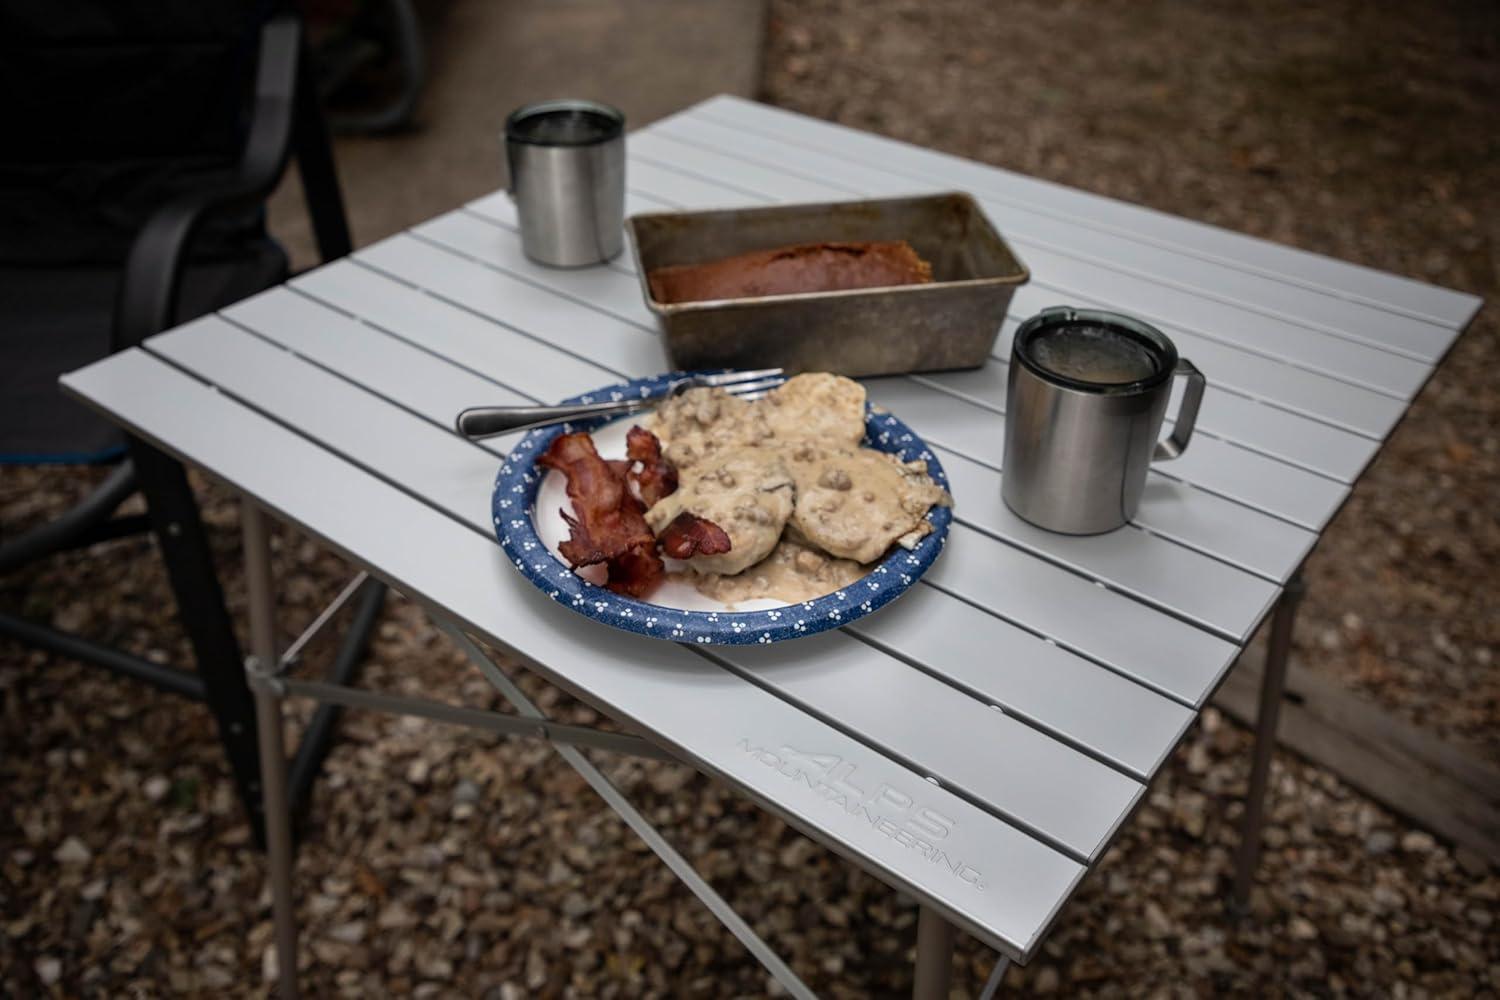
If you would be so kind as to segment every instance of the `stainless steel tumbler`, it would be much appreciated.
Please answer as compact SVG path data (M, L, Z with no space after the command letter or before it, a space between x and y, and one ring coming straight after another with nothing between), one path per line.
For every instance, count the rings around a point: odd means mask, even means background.
M624 115L615 108L595 102L569 99L541 102L520 107L509 116L505 125L505 143L510 180L508 190L518 209L524 253L532 260L550 266L575 267L605 262L623 249L625 182Z
M1049 530L1072 534L1097 534L1118 528L1132 518L1139 506L1150 462L1175 459L1189 444L1205 384L1204 375L1156 328L1130 317L1107 312L1057 307L1047 309L1023 322L1015 335L1010 362L1002 494L1007 505L1024 519ZM1187 383L1170 438L1159 439L1175 376L1183 376Z

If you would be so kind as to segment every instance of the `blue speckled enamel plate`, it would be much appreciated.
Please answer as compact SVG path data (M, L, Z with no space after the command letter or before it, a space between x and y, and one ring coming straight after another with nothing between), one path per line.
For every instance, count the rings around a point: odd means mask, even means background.
M680 607L630 598L613 592L578 575L554 553L558 532L545 522L561 516L546 510L541 531L538 526L538 495L547 479L556 479L546 491L552 497L566 497L559 488L565 477L536 467L535 461L559 434L580 430L594 432L604 457L616 457L602 443L612 421L597 420L544 427L526 434L500 467L491 503L497 538L518 570L545 594L587 618L637 634L673 641L706 644L763 644L801 637L846 624L872 613L906 591L934 562L946 541L952 510L936 506L927 515L934 529L910 551L897 546L863 578L848 587L818 599L788 605L770 601L755 602L754 610L732 610L719 606ZM899 456L903 461L926 460L931 478L946 489L949 485L942 467L925 443L895 416L866 409L866 446ZM684 373L668 373L597 390L564 402L589 402L630 397L652 398L664 393L671 381ZM637 415L612 422L626 428L642 418ZM701 597L696 603L713 605Z

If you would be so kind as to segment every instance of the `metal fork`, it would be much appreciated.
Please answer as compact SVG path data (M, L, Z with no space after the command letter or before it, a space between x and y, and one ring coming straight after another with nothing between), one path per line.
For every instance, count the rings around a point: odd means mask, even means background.
M694 388L721 387L734 396L748 400L759 399L786 380L782 368L752 370L709 375L684 376L670 383L665 393L656 396L583 404L548 406L481 407L464 409L455 420L456 431L467 438L476 440L572 420L623 415L651 407Z

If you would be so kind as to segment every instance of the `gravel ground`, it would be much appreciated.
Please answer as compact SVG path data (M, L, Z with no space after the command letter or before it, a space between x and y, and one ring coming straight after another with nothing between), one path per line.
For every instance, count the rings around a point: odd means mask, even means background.
M778 103L1121 197L1493 296L1496 286L1496 14L1490 6L1227 4L859 3L775 3L766 89ZM548 749L354 712L317 793L298 864L305 982L311 995L753 996L770 992L764 973ZM1324 771L1284 754L1274 764L1267 859L1248 919L1231 921L1224 908L1250 737L1210 709L1166 767L1136 818L1062 915L1040 957L1005 984L1033 993L1491 995L1500 989L1500 876L1392 816ZM0 995L265 995L270 906L204 712L60 659L0 644ZM1497 757L1494 585L1497 464L1496 323L1486 314L1461 341L1314 556L1300 655L1399 712ZM817 990L836 996L894 995L908 989L916 907L714 783L676 765L595 759ZM150 542L124 539L0 580L0 604L159 659L186 660ZM408 603L392 601L365 678L371 686L488 706L495 698ZM337 558L283 530L275 551L292 635L348 576ZM0 469L0 525L17 530L63 508L84 486L71 471ZM243 616L235 506L222 486L198 482L234 612ZM955 994L977 992L994 954L962 937ZM525 688L560 719L596 722L591 711L526 676Z
M949 0L872 4L861 0L775 4L767 84L768 98L788 108L1344 259L1495 298L1500 284L1500 7L1488 2L1409 4L1255 2L1013 2L1001 5ZM1460 339L1325 536L1306 569L1310 589L1296 643L1300 659L1430 730L1500 761L1500 612L1500 520L1493 514L1500 491L1500 324L1492 304Z

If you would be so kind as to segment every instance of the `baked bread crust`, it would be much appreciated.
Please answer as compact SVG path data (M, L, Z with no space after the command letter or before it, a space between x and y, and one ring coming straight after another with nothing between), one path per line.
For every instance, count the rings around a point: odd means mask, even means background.
M801 244L747 253L701 264L668 266L649 271L648 281L653 299L664 304L931 283L931 268L905 240L871 242L826 242Z

